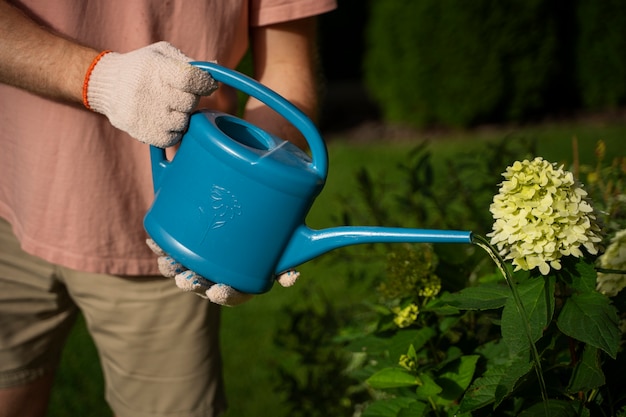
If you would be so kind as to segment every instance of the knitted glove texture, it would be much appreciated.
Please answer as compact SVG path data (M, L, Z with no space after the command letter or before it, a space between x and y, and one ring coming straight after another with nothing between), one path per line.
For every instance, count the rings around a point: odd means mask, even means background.
M176 144L187 127L190 114L197 106L200 96L209 95L217 88L217 84L207 72L188 64L191 60L168 42L159 42L131 52L123 54L112 52L102 56L91 72L87 88L87 99L92 110L105 115L112 125L128 133L139 141L162 148Z
M166 277L173 278L178 288L184 291L191 292L214 303L226 306L235 306L243 303L251 299L253 295L240 292L230 286L223 284L217 284L212 282L192 271L187 269L173 258L169 256L151 239L147 239L146 243L151 250L158 256L158 264L161 274ZM282 287L287 287L294 285L299 276L298 272L291 270L282 274L276 279Z

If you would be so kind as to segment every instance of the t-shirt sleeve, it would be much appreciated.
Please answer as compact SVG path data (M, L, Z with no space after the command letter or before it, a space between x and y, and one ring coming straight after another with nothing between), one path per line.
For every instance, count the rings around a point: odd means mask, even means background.
M264 26L318 15L335 9L337 6L336 0L251 0L250 13L250 26Z

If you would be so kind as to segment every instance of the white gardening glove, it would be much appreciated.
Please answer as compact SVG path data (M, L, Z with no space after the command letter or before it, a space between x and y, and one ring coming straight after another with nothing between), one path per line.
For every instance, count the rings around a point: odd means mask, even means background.
M197 106L200 96L209 95L217 88L217 84L207 72L189 64L191 59L167 42L160 42L125 54L110 52L100 56L86 76L84 96L85 106L106 116L112 125L128 133L139 141L163 148L176 144L187 127L190 114Z
M188 269L171 257L166 254L152 239L147 239L146 243L155 254L158 255L158 264L161 274L170 278L174 278L177 286L184 291L191 292L214 303L226 306L235 306L251 299L253 295L240 292L230 286L223 284L216 284ZM284 287L288 287L294 285L299 276L298 272L291 270L280 275L276 280Z

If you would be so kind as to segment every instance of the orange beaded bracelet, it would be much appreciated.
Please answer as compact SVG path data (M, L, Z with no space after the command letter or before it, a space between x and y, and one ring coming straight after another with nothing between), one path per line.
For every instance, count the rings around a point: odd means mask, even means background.
M109 50L104 50L97 55L91 63L86 73L83 84L82 95L84 105L87 109L92 110L89 104L88 99L88 84L92 73L94 68L101 58L108 53L113 52Z

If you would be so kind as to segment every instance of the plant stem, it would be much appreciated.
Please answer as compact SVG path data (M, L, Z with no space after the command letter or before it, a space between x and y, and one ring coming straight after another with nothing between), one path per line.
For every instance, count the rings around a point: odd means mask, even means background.
M491 245L487 239L481 236L473 235L472 242L485 250L493 260L502 274L512 293L516 307L525 324L524 328L529 344L530 349L534 364L534 368L538 378L546 416L550 416L548 404L548 397L547 390L541 366L539 355L535 344L532 338L530 323L524 307L512 277L508 270L506 269L504 261L494 248Z

